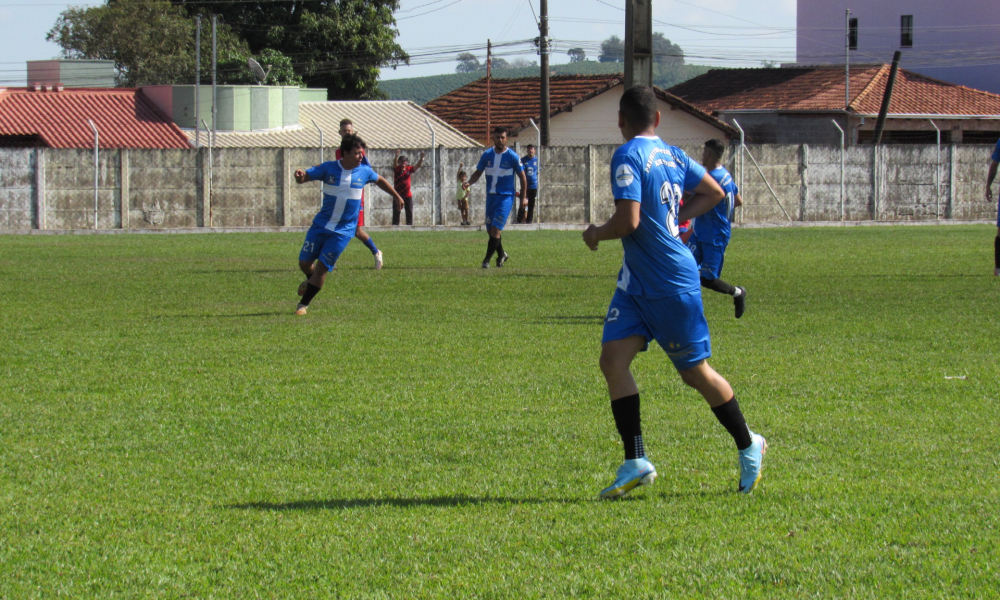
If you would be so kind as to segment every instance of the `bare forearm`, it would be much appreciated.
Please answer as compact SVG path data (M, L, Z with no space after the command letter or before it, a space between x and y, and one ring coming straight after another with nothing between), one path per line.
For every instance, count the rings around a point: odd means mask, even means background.
M995 162L991 162L988 173L987 181L986 185L987 189L991 188L996 176L998 168L998 163L994 161Z
M713 193L702 193L696 192L680 209L678 213L678 221L683 222L706 213L714 207L722 199Z
M608 221L604 224L594 228L593 235L595 241L603 241L619 239L631 234L636 228L637 224L633 223L630 213L627 211L616 211ZM628 200L619 200L619 202L632 202Z

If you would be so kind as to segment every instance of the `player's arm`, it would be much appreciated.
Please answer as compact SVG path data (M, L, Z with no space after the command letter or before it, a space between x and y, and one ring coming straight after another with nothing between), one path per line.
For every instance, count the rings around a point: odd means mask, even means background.
M740 193L736 193L734 196L734 207L738 207L743 205L743 201Z
M378 187L393 197L396 208L401 209L404 204L403 199L388 181L380 175L376 183L377 187Z
M518 174L520 185L519 200L520 198L520 206L522 209L526 207L526 202L527 180L523 170L518 172Z
M297 169L294 173L294 177L297 183L300 184L306 183L312 181L306 171L302 169Z
M678 215L678 221L683 222L701 215L709 211L725 197L725 193L712 176L706 173L702 178L698 185L694 188L692 196L684 202L683 206L681 206Z
M641 203L636 201L625 199L616 200L615 211L609 220L601 226L590 225L583 233L583 239L586 245L592 250L597 250L600 241L619 239L632 233L639 225Z
M993 199L991 188L995 178L997 174L998 166L998 161L991 161L988 173L986 185L985 194L986 199L992 201Z
M414 165L413 170L414 172L421 168L423 161L425 157L425 153L421 152L417 163Z
M469 178L466 183L470 186L477 182L480 178L484 172L483 170L477 168Z

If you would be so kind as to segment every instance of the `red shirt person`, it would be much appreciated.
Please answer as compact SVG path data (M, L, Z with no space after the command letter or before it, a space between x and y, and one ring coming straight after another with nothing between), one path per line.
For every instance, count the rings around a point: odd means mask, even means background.
M412 202L411 179L412 174L418 170L422 165L425 153L421 151L419 161L414 165L409 165L407 157L400 154L401 150L397 149L394 156L394 180L393 184L394 188L403 200L403 205L406 215L406 225L413 225L412 212ZM400 209L394 206L392 225L400 225Z

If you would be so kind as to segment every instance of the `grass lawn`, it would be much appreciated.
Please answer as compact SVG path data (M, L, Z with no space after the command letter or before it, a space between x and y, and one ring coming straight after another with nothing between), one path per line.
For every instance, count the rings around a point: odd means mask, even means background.
M658 347L640 356L633 367L643 396L643 434L661 479L618 503L596 500L622 457L597 360L603 319L622 255L616 242L588 252L577 232L509 232L503 237L511 259L505 269L479 269L486 234L374 232L387 264L379 273L364 246L353 242L306 317L294 317L301 234L161 235L0 237L0 598L985 598L1000 595L1000 449L1000 281L992 276L992 228L987 226L738 230L730 246L723 278L749 290L748 313L737 322L728 296L705 292L716 369L732 382L751 427L770 440L763 481L751 497L736 495L737 460L732 441L697 394L683 386Z

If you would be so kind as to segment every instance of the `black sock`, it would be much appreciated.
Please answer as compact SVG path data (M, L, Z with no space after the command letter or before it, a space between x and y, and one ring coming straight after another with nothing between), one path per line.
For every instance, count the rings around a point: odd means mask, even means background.
M314 297L318 294L321 289L318 287L310 283L307 283L307 290L305 294L301 298L300 304L308 306Z
M994 241L995 261L995 268L1000 268L1000 236L997 236Z
M711 290L729 295L735 295L736 291L736 287L720 279L708 280L704 278L701 278L701 286Z
M711 409L719 421L727 430L733 438L738 449L742 450L751 446L752 442L750 432L735 396L732 400Z
M616 425L623 443L626 460L646 457L641 431L640 408L640 396L636 394L612 401L611 406Z
M491 236L489 238L486 256L485 255L484 262L489 262L492 257L493 256L500 241L499 238L494 238Z
M501 238L497 238L498 242L496 250L497 255L502 257L504 254L504 252L502 244L502 236Z

